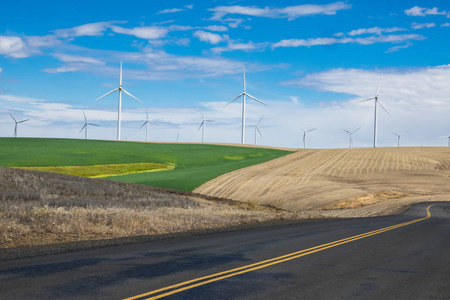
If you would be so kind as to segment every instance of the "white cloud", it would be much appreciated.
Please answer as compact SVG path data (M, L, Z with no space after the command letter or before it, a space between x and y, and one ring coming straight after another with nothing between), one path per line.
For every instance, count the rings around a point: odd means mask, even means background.
M159 14L174 13L184 11L188 9L192 9L193 8L193 4L189 4L191 5L187 5L182 8L178 8L166 9L158 12L157 14Z
M157 39L165 37L169 31L168 28L159 26L147 26L137 27L130 29L117 26L112 26L111 28L114 32L122 34L131 35L139 38L146 39Z
M115 24L122 23L127 23L123 21L112 21L110 22L103 22L91 23L82 25L67 29L59 29L54 31L54 34L58 37L63 38L67 38L85 36L102 36L105 31L110 28Z
M364 45L369 45L377 43L399 43L411 40L422 40L426 38L422 35L414 34L404 34L402 35L387 35L373 36L361 38L321 38L299 39L291 39L283 40L279 42L272 44L272 48L283 47L305 47L318 46L338 44L343 44L354 43Z
M210 50L215 53L220 53L228 51L236 51L236 50L249 52L252 51L262 50L270 44L266 42L259 43L255 43L251 41L250 41L246 43L241 43L237 42L234 40L230 39L228 35L224 36L227 41L227 46L223 47L215 47Z
M411 25L411 26L414 30L426 28L431 28L436 26L436 24L434 23L419 23L413 22Z
M217 44L223 41L224 39L223 37L219 35L214 33L208 32L202 30L198 30L193 33L193 35L196 37L201 41L203 41L207 42L211 44Z
M210 25L212 26L207 26L203 28L206 30L213 31L224 32L228 31L228 28L226 26L216 25Z
M61 54L54 54L53 56L60 60L64 62L79 62L93 64L97 64L104 65L105 63L103 61L89 57L79 56L81 55L75 55L65 54L59 53Z
M289 20L293 20L299 17L324 14L325 15L334 15L337 11L351 8L351 6L343 2L337 2L325 5L319 5L311 4L292 6L281 8L272 8L266 7L262 8L254 6L241 6L237 5L231 6L219 6L208 10L215 12L214 15L211 19L222 20L225 15L230 14L235 14L260 17L277 18L286 18Z
M407 29L395 27L389 28L371 27L373 28L365 28L361 29L353 30L348 33L349 36L361 35L366 34L373 34L380 35L383 33L389 33L401 31L407 31Z
M406 15L411 16L419 16L424 17L428 15L448 15L448 12L444 10L445 11L438 11L440 10L436 7L430 9L422 7L416 6L413 7L404 11Z
M0 36L0 55L4 55L8 57L17 58L22 58L29 57L32 53L22 38L15 36Z
M442 27L450 27L450 23L445 23L443 24L439 25Z

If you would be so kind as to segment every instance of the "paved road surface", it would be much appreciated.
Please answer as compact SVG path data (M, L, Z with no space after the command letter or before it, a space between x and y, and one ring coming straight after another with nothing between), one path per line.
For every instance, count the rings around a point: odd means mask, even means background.
M0 262L0 299L147 299L151 297L169 299L450 299L450 203L437 203L426 211L429 204L418 204L401 216L328 221L233 232L229 232L100 249Z

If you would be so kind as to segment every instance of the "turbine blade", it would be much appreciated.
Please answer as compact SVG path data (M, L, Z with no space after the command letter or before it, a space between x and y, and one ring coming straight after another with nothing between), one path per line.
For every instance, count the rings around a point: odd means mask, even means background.
M382 104L379 100L377 100L378 104L384 109L386 113L390 116L390 114L387 110Z
M203 121L210 122L217 122L214 120L205 120Z
M262 120L263 119L263 115L257 123L256 126L258 126Z
M95 126L99 126L99 125L91 123L87 123L88 125Z
M152 122L149 121L149 123L154 125L159 126L159 124Z
M82 128L79 133L81 133L87 125L86 123Z
M245 65L243 68L243 90L245 93L246 87L245 72Z
M148 109L146 108L147 121L149 119L148 114Z
M122 87L122 91L125 92L125 93L139 102L142 103L142 101L141 101L132 95L124 89Z
M258 127L256 125L256 128L260 136L262 137L262 135Z
M16 123L21 123L29 121L31 119L25 119L27 120L23 120Z
M204 121L202 122L201 123L198 129L199 131L204 124Z
M122 84L122 60L120 63L120 87Z
M236 97L225 105L224 106L224 107L235 101L235 100L244 95L244 93L242 93Z
M341 129L344 131L348 133L349 134L353 134L348 131L344 129Z
M306 131L309 132L316 130L318 128L314 128L312 129Z
M299 124L300 129L305 132L306 132L305 129L303 129Z
M245 93L245 94L254 100L261 103L262 104L267 106L267 104L266 104L260 100L254 97L247 93Z
M375 96L378 97L378 94L381 81L381 78L380 78L377 88Z
M203 114L204 113L200 112L202 116L203 121L205 119Z
M87 119L84 111L83 110L84 119L85 117L85 122L87 122Z
M8 113L13 119L16 123L17 122L15 118L9 113Z
M403 131L400 135L402 135L409 129L407 129Z
M365 102L371 100L375 99L375 97L372 97L370 98L356 102L357 103Z
M105 97L110 94L115 92L116 91L120 89L118 88L115 89L111 91L96 99L95 101L97 101L104 97Z
M145 122L141 125L139 129L140 129L148 123L148 121Z
M359 127L354 131L351 133L353 134L358 131L361 127Z

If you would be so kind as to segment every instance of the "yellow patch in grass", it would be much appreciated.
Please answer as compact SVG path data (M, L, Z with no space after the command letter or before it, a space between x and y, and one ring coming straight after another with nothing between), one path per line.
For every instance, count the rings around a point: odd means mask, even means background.
M35 170L40 171L64 174L95 178L99 178L132 174L141 173L161 171L174 169L176 167L174 165L170 165L154 163L130 163L128 164L109 164L103 165L81 166L62 166L40 167L21 167L21 169Z

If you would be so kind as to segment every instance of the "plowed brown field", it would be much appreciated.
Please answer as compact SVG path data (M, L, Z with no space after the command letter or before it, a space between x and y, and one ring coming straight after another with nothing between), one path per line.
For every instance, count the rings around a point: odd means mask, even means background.
M387 214L395 212L409 204L424 201L450 201L450 148L418 148L383 148L304 150L258 165L235 171L221 176L206 183L198 188L194 192L207 195L254 203L271 205L292 211L317 211L318 215L346 217L355 216L370 216Z

